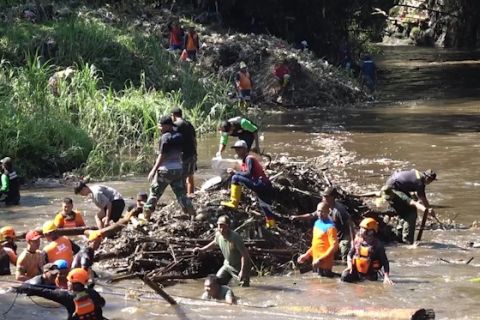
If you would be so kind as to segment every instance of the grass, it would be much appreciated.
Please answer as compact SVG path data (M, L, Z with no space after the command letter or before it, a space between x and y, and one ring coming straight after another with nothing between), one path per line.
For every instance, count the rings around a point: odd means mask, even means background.
M0 56L2 60L0 67L0 144L1 156L8 155L14 157L21 175L32 176L57 175L67 170L78 169L83 173L101 177L144 172L149 169L155 157L154 147L158 141L157 119L166 114L175 106L182 106L186 116L197 128L200 133L210 130L224 117L232 114L233 108L227 97L228 84L217 80L213 75L201 75L192 65L179 63L175 57L161 47L159 39L154 36L142 34L127 27L112 26L88 15L44 24L34 24L21 22L10 25L0 25ZM75 71L70 79L59 80L57 94L53 94L48 86L49 78L57 71L73 65ZM52 40L56 43L55 48L48 48L46 43Z

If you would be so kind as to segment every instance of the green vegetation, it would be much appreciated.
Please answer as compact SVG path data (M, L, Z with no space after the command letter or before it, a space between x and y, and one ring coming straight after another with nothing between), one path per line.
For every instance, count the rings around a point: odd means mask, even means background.
M158 136L156 121L159 117L169 112L173 106L182 106L187 116L202 133L209 130L232 109L227 97L228 84L220 82L213 77L201 76L192 65L179 63L177 58L161 47L159 39L154 36L140 33L130 28L120 28L85 15L80 17L42 24L18 23L11 25L0 25L0 120L0 156L8 155L14 157L20 173L27 176L55 174L81 167L82 172L102 177L135 172L145 172L150 167L155 156L154 149ZM54 88L48 86L49 79L56 71L64 69L71 65L75 71L69 78L59 80ZM47 44L54 40L54 47Z

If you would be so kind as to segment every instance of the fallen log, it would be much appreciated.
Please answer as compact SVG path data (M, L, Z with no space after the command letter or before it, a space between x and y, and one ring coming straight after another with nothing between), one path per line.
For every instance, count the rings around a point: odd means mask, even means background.
M52 234L60 236L73 236L82 235L88 230L97 230L99 229L95 226L84 226L86 227L66 228L61 228L56 230L52 232ZM26 233L28 232L21 232L17 237L17 239L25 239ZM34 229L37 231L41 234L43 235L43 233L41 229Z

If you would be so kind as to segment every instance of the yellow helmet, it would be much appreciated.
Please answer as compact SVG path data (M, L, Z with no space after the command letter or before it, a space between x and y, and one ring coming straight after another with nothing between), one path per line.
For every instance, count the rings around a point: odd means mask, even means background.
M6 226L0 229L0 234L4 236L5 238L8 237L15 238L16 236L16 234L14 228L11 226Z
M375 219L371 218L365 218L361 221L360 226L361 227L368 230L373 230L376 232L378 232L378 223Z
M51 220L44 223L42 229L43 234L47 234L52 232L56 230L57 230L57 226L55 225L54 221Z

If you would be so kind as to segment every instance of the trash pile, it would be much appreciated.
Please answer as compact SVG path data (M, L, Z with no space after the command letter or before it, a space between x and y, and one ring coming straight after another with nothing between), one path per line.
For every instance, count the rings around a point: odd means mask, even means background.
M277 103L276 97L280 88L273 73L275 66L285 60L291 74L290 83L283 94L282 104L294 106L326 106L352 104L365 100L366 96L356 80L352 78L335 66L330 64L325 60L319 59L312 51L296 49L288 42L270 35L246 34L228 34L217 32L210 33L206 28L201 34L204 45L202 57L199 62L203 69L216 73L222 78L233 83L233 78L238 69L240 61L245 61L252 76L254 87L254 93L253 98L256 103L266 104Z
M133 218L131 223L113 238L105 239L95 258L107 269L116 271L113 280L134 277L140 274L156 282L168 283L173 280L202 277L217 270L223 262L223 258L219 250L197 256L193 255L193 249L197 246L202 246L214 239L217 218L222 215L228 215L232 222L231 228L240 233L251 255L255 272L262 275L275 274L291 271L295 263L297 255L306 251L311 242L310 223L295 223L289 220L289 216L315 211L316 206L321 200L320 194L323 189L332 184L325 173L303 163L273 162L266 167L275 190L274 210L277 216L278 229L266 229L263 215L258 206L257 200L253 193L244 189L241 204L238 209L231 209L220 206L220 202L228 198L228 191L223 188L229 184L228 178L223 179L206 190L198 192L193 200L197 214L194 218L183 213L177 203L172 203L158 209L152 216L152 222L147 224ZM345 204L355 221L359 221L368 208L362 201L339 189L341 202Z

